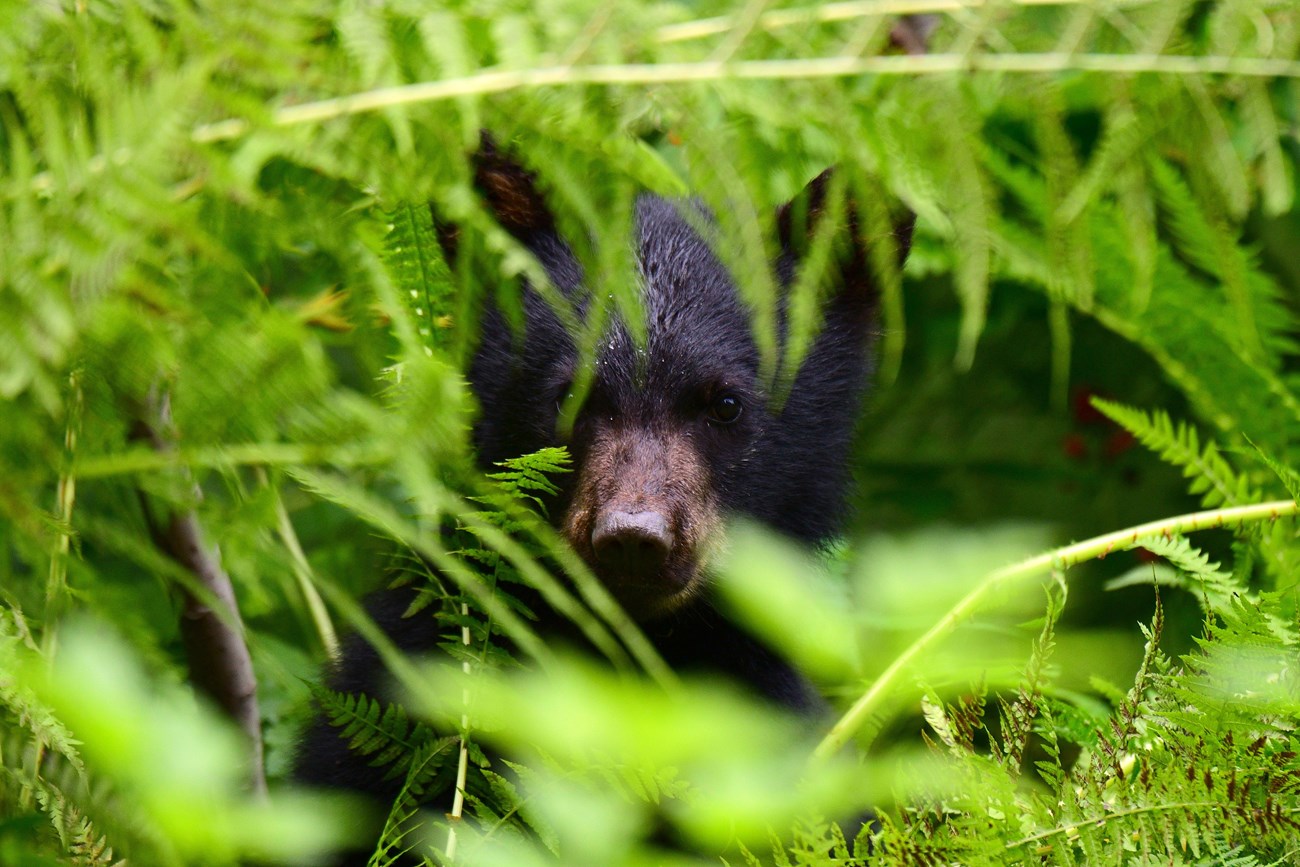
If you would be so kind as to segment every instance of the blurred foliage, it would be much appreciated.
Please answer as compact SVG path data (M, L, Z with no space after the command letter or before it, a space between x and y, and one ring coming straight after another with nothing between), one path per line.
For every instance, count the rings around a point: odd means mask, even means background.
M269 773L279 779L335 626L367 628L356 599L404 563L473 673L474 713L450 701L462 687L387 650L388 660L436 731L388 708L341 708L385 732L421 730L409 768L429 768L461 751L475 769L455 860L466 863L757 863L1287 863L1300 853L1297 525L1294 517L1106 550L1048 584L1046 602L1027 574L965 613L958 600L1006 560L1163 516L1295 497L1300 459L1300 209L1300 12L1290 0L769 4L538 2L35 2L0 6L0 550L0 864L225 864L262 859L305 861L334 841L335 815L277 785L267 806L238 788L238 742L190 696L178 625L179 593L194 581L151 541L150 513L194 510L234 581L258 678ZM861 434L855 529L831 555L812 558L740 529L725 578L737 606L819 677L838 705L880 688L855 745L821 763L803 763L819 736L711 685L675 686L642 638L546 523L474 468L467 435L474 406L462 380L485 297L517 312L519 278L539 267L480 207L467 158L485 127L534 165L600 299L635 313L627 237L634 192L696 193L713 206L763 348L775 353L771 211L826 165L838 164L873 227L893 194L919 213L918 235L903 279L882 264L884 323L877 391ZM508 570L573 619L612 666L555 655L488 588ZM412 772L376 863L426 840L432 864L447 860L447 775L436 798ZM899 54L888 38L899 14L939 9L927 56ZM159 452L138 440L143 410L160 390L170 395L176 450ZM462 228L456 272L440 262L427 203ZM857 837L832 822L870 807L880 818ZM541 670L510 673L502 634ZM644 667L659 686L611 675Z

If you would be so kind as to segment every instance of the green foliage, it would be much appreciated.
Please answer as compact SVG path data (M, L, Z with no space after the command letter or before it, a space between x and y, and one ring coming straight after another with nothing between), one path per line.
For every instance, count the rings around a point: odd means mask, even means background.
M123 642L101 624L77 621L61 629L62 647L51 668L34 652L7 658L6 676L26 685L21 693L8 695L3 706L7 731L0 743L0 784L9 817L36 819L34 833L12 853L17 864L40 852L61 852L70 864L117 864L126 859L160 862L235 864L242 858L273 859L327 851L340 843L341 833L334 824L345 815L338 804L319 797L287 796L272 804L248 799L240 786L248 763L237 737L217 715L175 684L160 686L149 682ZM74 746L63 732L64 725L85 742ZM60 721L52 728L41 719L53 716Z
M1181 468L1185 477L1190 478L1190 493L1201 495L1201 503L1208 508L1224 505L1239 505L1259 501L1259 495L1253 491L1249 478L1237 476L1214 442L1209 440L1202 449L1196 427L1185 423L1175 426L1167 413L1158 410L1151 414L1098 399L1094 404L1110 418L1135 435L1143 445L1159 454L1166 461Z
M401 706L391 704L386 706L369 697L337 693L323 688L316 688L313 692L314 697L330 724L341 729L341 736L349 739L349 750L370 758L373 764L383 771L386 779L401 774L406 774L415 763L416 755L435 739L426 727L411 722Z
M596 3L200 2L8 3L0 12L0 697L0 864L170 865L309 860L334 841L335 812L276 785L269 807L244 788L245 745L193 699L180 614L195 577L156 544L165 515L193 515L232 580L258 680L267 768L280 775L336 624L370 627L356 600L396 568L464 676L423 670L380 641L383 658L410 693L410 709L316 691L330 718L400 786L373 864L417 851L431 863L742 864L1276 864L1300 853L1296 659L1300 543L1294 511L1300 476L1300 213L1297 209L1300 25L1292 2L957 3L937 14L926 57L901 54L889 41L897 17L935 4ZM749 303L766 373L797 357L818 325L816 267L795 286L784 360L771 261L773 209L832 163L869 236L886 234L895 197L920 215L912 255L902 274L885 244L873 256L882 290L881 381L858 448L857 527L823 563L742 528L720 570L736 612L816 675L844 717L810 733L713 685L682 684L538 511L567 467L563 452L523 456L485 477L470 453L474 405L464 380L488 298L518 328L522 277L552 298L540 265L483 210L467 160L485 127L532 165L595 291L589 321L571 323L576 344L590 354L615 310L638 329L637 275L628 244L635 191L698 195L719 217L719 251ZM574 662L535 634L524 585L574 625L609 665ZM141 429L167 404L172 442L159 449ZM561 414L571 421L591 380L584 367ZM861 831L831 822L870 808L880 822ZM658 850L654 829L667 827L693 851ZM464 767L463 819L445 821ZM437 235L456 226L456 260L445 259ZM449 823L460 833L459 854L447 857ZM1045 601L1029 586L1051 574Z

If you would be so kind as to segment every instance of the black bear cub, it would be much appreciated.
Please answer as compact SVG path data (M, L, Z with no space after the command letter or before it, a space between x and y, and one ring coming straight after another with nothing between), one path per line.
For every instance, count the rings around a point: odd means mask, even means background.
M643 195L636 203L636 241L647 342L638 347L622 324L615 322L599 345L592 386L566 441L576 469L550 515L575 550L637 620L670 666L719 673L784 706L812 714L821 706L815 692L791 665L716 612L711 600L707 564L726 515L743 515L809 545L827 540L843 515L851 438L869 372L877 318L877 292L854 208L847 207L832 291L826 292L822 328L779 407L768 395L746 305L710 243L710 217L698 203ZM501 315L488 309L469 379L482 409L473 436L483 466L557 443L558 410L582 360L570 335L548 303L524 287L524 336L512 332ZM535 256L578 316L583 316L590 287L538 189L535 176L486 139L475 161L477 187L498 222ZM299 748L298 780L391 796L397 785L347 751L337 729L318 719ZM776 215L781 254L773 266L781 286L788 288L827 202L828 172ZM402 618L409 596L392 590L371 601L371 613L402 650L433 650L439 637L431 617ZM386 678L374 650L354 636L329 676L331 689L382 696ZM890 242L903 257L910 242L910 219L899 223ZM442 240L454 255L453 229Z

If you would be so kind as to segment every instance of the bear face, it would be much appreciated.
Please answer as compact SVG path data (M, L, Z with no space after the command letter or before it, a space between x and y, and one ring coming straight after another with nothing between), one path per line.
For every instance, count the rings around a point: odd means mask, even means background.
M591 359L583 359L552 304L525 286L523 339L493 310L486 312L480 347L468 376L482 408L475 430L476 449L486 465L549 445L567 444L578 470L550 511L566 539L633 616L646 622L683 608L705 588L709 557L717 550L725 515L744 515L797 539L817 543L832 534L843 514L849 447L869 368L877 299L852 215L847 222L853 239L825 308L822 329L780 402L762 379L749 312L731 275L713 251L709 215L697 202L644 195L636 203L635 236L645 339L641 346L615 317ZM584 316L589 295L580 264L558 233L531 174L487 143L479 159L477 183L498 221L535 255L574 317ZM583 363L592 365L589 390L566 438L558 434L559 408ZM784 289L792 283L799 262L789 205L779 216L783 253L774 268ZM822 175L811 184L801 205L807 224L816 224L830 175ZM784 303L777 308L784 332ZM908 226L898 233L905 248Z

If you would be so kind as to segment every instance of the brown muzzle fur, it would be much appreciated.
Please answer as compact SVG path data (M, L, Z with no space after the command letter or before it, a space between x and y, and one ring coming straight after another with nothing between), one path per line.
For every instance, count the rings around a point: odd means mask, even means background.
M707 467L691 438L684 432L611 421L595 431L581 456L573 497L562 524L567 539L635 618L645 619L671 611L699 590L703 565L720 532L721 520Z

